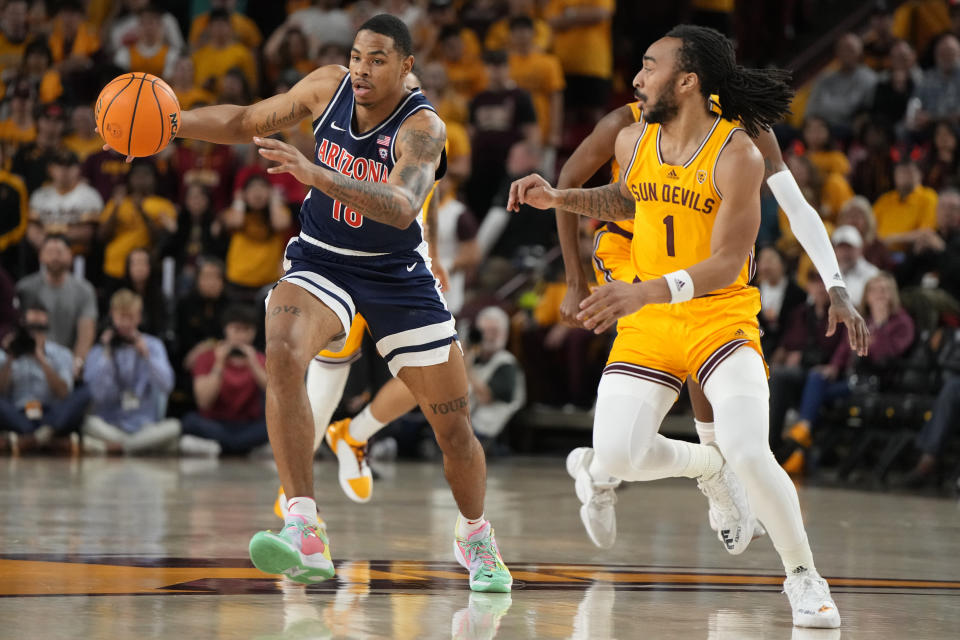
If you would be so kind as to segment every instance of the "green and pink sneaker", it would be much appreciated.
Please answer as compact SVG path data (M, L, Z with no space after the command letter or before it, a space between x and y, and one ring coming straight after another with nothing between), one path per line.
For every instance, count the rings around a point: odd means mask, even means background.
M283 528L279 534L268 531L260 531L252 537L249 546L250 559L256 567L265 573L283 575L294 581L309 584L332 578L335 572L330 553L328 540L325 530L317 523L308 522L304 516L288 514Z
M471 590L479 592L497 592L506 593L511 591L512 583L512 577L508 569L503 562L498 549L491 524L487 522L484 526L473 533L466 539L461 539L455 536L454 545L454 551L457 561L469 571L469 583Z

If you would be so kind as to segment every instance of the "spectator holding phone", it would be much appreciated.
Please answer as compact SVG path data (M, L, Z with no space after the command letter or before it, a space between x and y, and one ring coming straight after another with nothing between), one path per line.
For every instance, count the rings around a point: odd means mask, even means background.
M47 308L38 302L31 302L23 311L20 326L4 338L4 350L0 352L0 429L7 431L2 445L12 453L48 444L54 436L64 435L79 427L90 399L89 389L83 388L73 391L73 357L69 349L47 338L49 315Z
M268 441L264 409L264 391L266 386L265 355L253 347L257 326L262 320L254 309L246 306L235 306L227 309L223 318L223 339L198 355L192 367L193 389L198 411L187 414L183 419L183 435L180 444L182 453L214 455L221 453L239 455L246 454Z
M91 453L122 453L175 452L180 433L179 420L164 418L168 396L173 387L174 377L164 344L159 338L139 332L143 307L141 297L128 289L121 289L111 296L109 308L111 324L101 335L99 342L90 352L84 370L84 378L92 393L93 407L83 426L84 450Z

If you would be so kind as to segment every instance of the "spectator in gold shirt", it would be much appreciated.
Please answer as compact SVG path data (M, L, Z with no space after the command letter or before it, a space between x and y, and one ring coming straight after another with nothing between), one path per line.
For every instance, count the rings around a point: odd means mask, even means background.
M236 11L236 0L210 0L211 11L197 16L192 22L189 34L189 42L192 47L197 48L206 45L215 37L209 28L214 15L222 12L226 15L230 25L240 43L246 48L255 49L259 47L263 39L261 32L255 22L247 16Z
M891 250L902 251L922 237L933 233L936 227L937 193L931 189L921 185L921 172L915 161L909 157L905 157L894 168L894 179L895 189L884 194L874 203L874 211L877 221L877 232L879 237Z
M548 0L544 14L554 32L553 53L560 58L566 78L567 87L565 101L567 109L578 109L586 111L592 120L599 120L607 105L611 88L613 61L611 26L616 0Z
M485 35L485 48L489 50L498 50L507 49L510 43L510 28L511 20L519 16L531 17L534 31L534 45L541 51L549 51L552 43L552 32L549 24L545 21L536 16L535 0L508 0L508 15L492 24Z
M252 300L259 288L272 283L280 276L284 247L292 220L290 211L284 203L282 192L277 188L272 188L265 174L255 173L249 177L232 205L222 215L224 226L231 235L226 261L226 275L235 298Z
M8 70L18 68L26 46L26 40L28 35L27 20L28 3L24 0L11 0L5 3L0 14L0 78L2 78Z
M124 277L127 257L132 250L146 246L157 252L161 250L167 237L177 231L177 212L172 202L156 195L156 169L149 160L136 160L128 175L128 195L117 194L107 204L100 217L99 235L101 242L105 243L103 272L105 276L113 279L114 283Z
M554 150L560 145L563 121L563 91L565 84L562 68L558 57L543 52L536 47L535 40L534 22L528 16L518 16L510 19L510 45L508 59L511 78L519 88L526 90L531 96L540 128L541 138L547 147Z
M194 52L193 58L196 74L196 83L207 90L219 91L219 83L226 72L235 67L240 69L246 76L251 87L256 88L257 72L255 61L249 48L235 40L235 33L230 21L230 17L224 9L215 9L209 13L209 43Z

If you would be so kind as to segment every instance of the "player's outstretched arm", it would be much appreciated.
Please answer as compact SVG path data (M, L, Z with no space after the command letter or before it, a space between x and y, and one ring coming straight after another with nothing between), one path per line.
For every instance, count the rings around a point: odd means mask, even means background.
M279 164L268 169L270 173L289 172L303 184L315 187L372 220L402 229L406 228L415 221L433 184L445 142L445 126L433 111L421 110L408 118L398 131L395 146L397 160L386 183L361 181L316 165L294 147L278 140L255 137L254 142L260 146L261 155Z
M831 303L828 318L827 336L834 334L838 323L846 324L851 348L862 356L868 352L869 331L864 320L857 310L849 296L842 278L834 250L822 220L816 211L807 201L785 163L775 134L770 129L762 129L753 141L763 156L767 183L787 218L794 234L811 259L827 288Z
M535 173L512 183L507 206L508 211L518 211L521 204L525 204L540 209L561 208L571 212L601 220L614 221L634 218L636 212L635 200L623 180L601 187L589 189L578 188L564 189L555 189L543 178ZM627 166L642 128L634 125L621 130L616 139L616 154L621 166Z
M630 106L622 106L604 116L596 125L593 130L577 147L561 169L557 183L557 189L579 188L594 175L612 156L611 151L615 146L617 136L623 128L634 122ZM587 278L582 267L579 252L579 214L557 208L556 213L557 230L566 274L568 288L578 287L587 290Z
M319 116L325 108L346 72L345 68L335 65L315 69L285 93L276 95L248 106L228 105L217 105L181 112L181 126L176 136L182 138L197 139L220 144L237 144L248 143L253 136L266 136L293 127L305 118Z

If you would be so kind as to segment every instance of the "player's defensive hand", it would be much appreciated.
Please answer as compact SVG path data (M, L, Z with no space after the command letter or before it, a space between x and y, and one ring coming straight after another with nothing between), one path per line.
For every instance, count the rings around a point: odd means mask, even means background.
M828 313L828 324L826 336L831 336L835 333L838 323L842 323L846 326L851 349L861 356L866 356L868 352L870 333L866 323L853 304L845 288L835 287L828 290L831 302Z
M431 269L435 277L440 282L440 290L445 292L449 290L449 276L447 271L437 259L433 259L431 265Z
M540 209L549 209L554 207L558 191L552 187L541 175L531 174L511 184L507 207L508 211L519 211L520 206L525 204Z
M254 137L252 141L259 146L259 154L269 160L276 161L277 165L267 169L269 174L289 173L295 177L299 182L312 187L313 181L314 164L295 147L287 143L271 138Z
M597 334L601 334L614 326L619 318L636 312L646 304L643 294L643 290L635 284L615 281L601 286L580 303L581 312L576 317L582 322L584 327L593 331Z
M571 327L583 328L583 324L577 317L580 311L580 304L589 296L590 291L586 283L569 284L560 306L560 319L562 324Z

